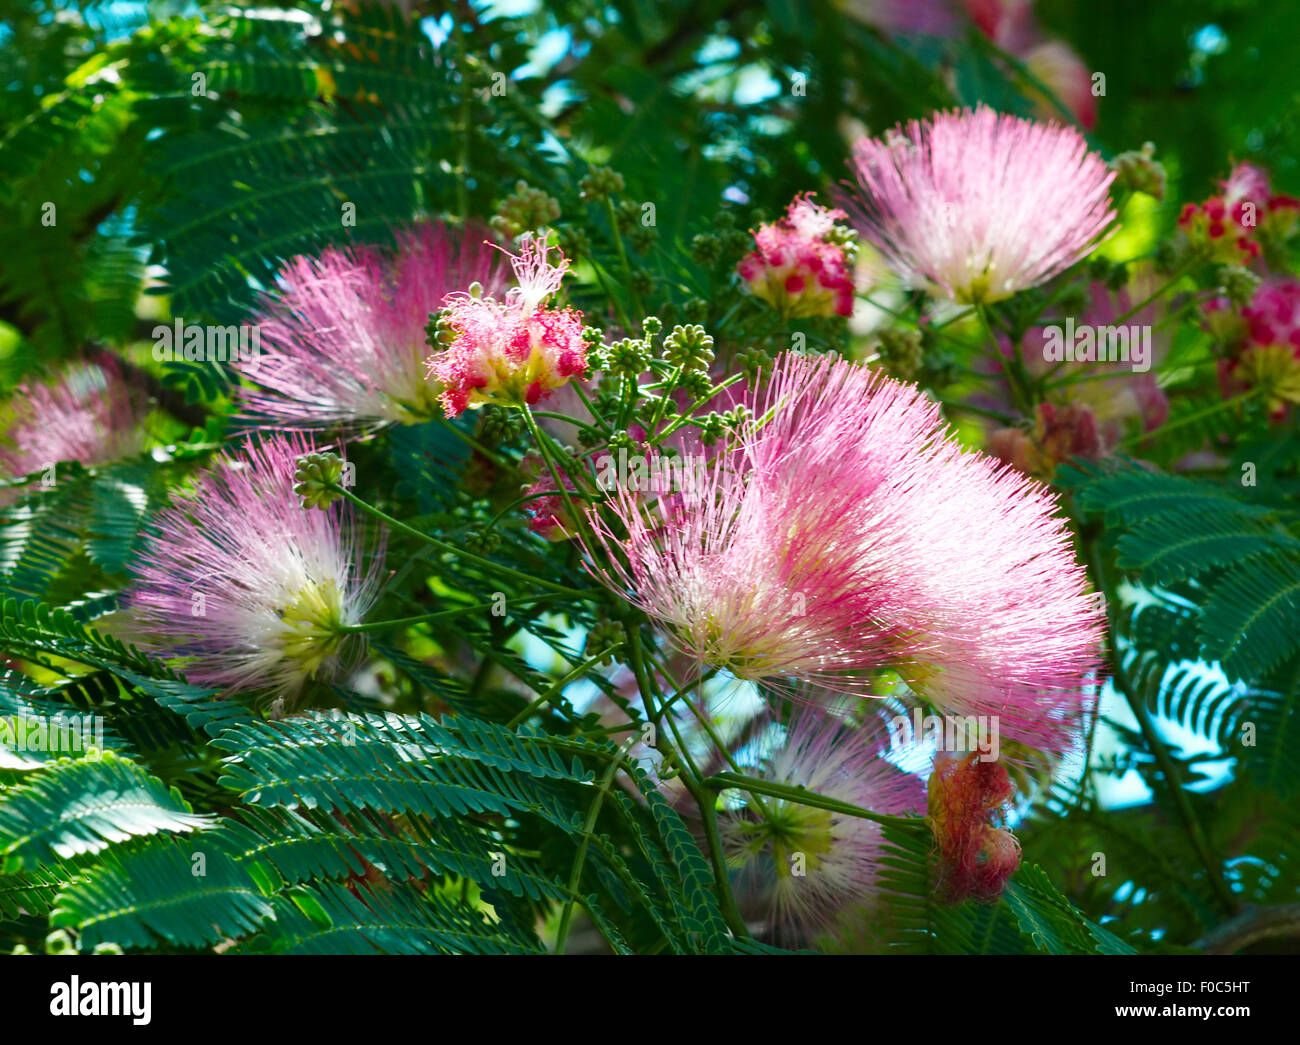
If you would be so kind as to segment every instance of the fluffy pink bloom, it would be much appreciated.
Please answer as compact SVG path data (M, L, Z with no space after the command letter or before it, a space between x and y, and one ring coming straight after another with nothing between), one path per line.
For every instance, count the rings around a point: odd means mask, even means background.
M592 567L599 577L663 624L678 647L705 663L755 681L812 681L833 690L864 693L872 686L871 668L894 667L916 692L946 712L996 716L1004 736L1055 752L1068 746L1098 660L1101 620L1050 492L988 457L964 450L943 428L938 406L908 387L848 362L781 356L765 389L748 397L751 416L768 419L751 427L740 446L716 460L702 496L665 495L648 511L626 494L609 503L628 535L622 539L593 512L590 519L609 564Z
M1045 281L1083 258L1115 219L1107 192L1114 175L1074 129L1001 115L982 105L977 110L938 114L881 140L863 139L855 145L853 163L861 191L846 203L862 235L876 245L892 267L909 284L962 303L993 302Z
M1219 372L1220 382L1225 396L1238 395L1258 386L1267 387L1269 409L1276 417L1284 414L1290 404L1300 403L1300 283L1293 279L1266 282L1257 288L1248 305L1241 309L1240 316L1244 331L1231 356L1220 361ZM1211 313L1226 310L1226 302L1216 308L1210 308Z
M1049 490L989 457L965 451L947 439L933 445L915 480L931 494L909 499L906 533L915 548L928 551L925 568L916 574L899 619L925 637L925 646L898 670L915 692L949 715L989 717L1002 737L1052 755L1069 750L1091 703L1090 686L1100 660L1103 615L1088 591L1084 570L1074 559L1070 533Z
M806 194L793 199L785 217L776 222L762 225L753 233L757 249L741 260L736 270L752 292L788 317L852 315L854 287L852 271L841 234L845 231L837 228L836 221L846 217L843 211L822 208Z
M51 381L19 387L8 405L9 420L0 445L0 465L8 477L23 476L65 461L77 461L89 468L139 453L143 443L142 422L149 408L144 396L126 383L119 368L108 359L97 363L73 363Z
M447 350L428 358L428 372L444 386L442 399L448 415L455 416L468 409L492 402L534 405L571 378L585 374L587 364L581 313L573 309L543 309L544 301L558 291L569 264L561 251L558 263L551 263L545 239L524 237L519 256L510 255L518 285L507 292L505 300L462 293L449 295L444 301L443 322L455 335Z
M946 713L992 717L1003 737L1052 754L1067 750L1077 732L1100 657L1103 615L1089 593L1084 569L1074 559L1070 533L1050 491L984 454L967 451L944 429L937 404L909 396L904 423L876 412L875 401L909 391L909 386L876 381L870 372L853 364L788 356L780 358L768 400L754 412L777 407L779 415L755 437L771 444L770 453L750 452L769 471L780 470L791 456L781 450L784 443L822 443L826 472L875 471L880 478L865 504L866 526L858 561L873 585L886 594L874 608L874 625L895 637L893 665L916 693ZM778 422L793 406L796 412L788 429Z
M823 810L782 799L763 797L761 811L754 803L720 817L720 828L728 861L771 887L767 898L772 919L783 938L801 938L836 925L840 912L875 900L882 849L880 826L871 820ZM769 782L806 789L813 793L882 814L895 815L922 811L926 799L922 781L899 770L881 756L887 742L878 719L856 728L814 707L801 707L784 731L784 739L765 753L756 774Z
M436 223L426 223L398 232L396 254L373 247L328 248L317 257L299 256L287 263L279 274L280 292L265 296L259 318L260 353L237 366L252 384L241 391L245 416L262 425L292 430L316 427L371 428L390 423L413 424L439 415L435 392L425 379L426 325L447 294L478 282L494 293L504 284L504 267L477 227L457 231Z
M157 516L149 542L140 555L127 601L136 618L154 636L146 645L183 660L182 668L193 682L226 692L263 691L279 699L293 699L309 678L335 679L344 667L344 649L350 637L342 628L359 623L376 598L380 555L368 556L357 543L348 506L339 501L325 510L305 509L293 489L296 459L313 448L297 435L280 435L249 440L238 455L222 460L201 479L193 496L178 501Z
M776 408L769 423L746 434L737 447L715 454L701 476L689 488L650 500L620 487L608 505L628 534L622 539L594 509L588 515L602 555L593 557L597 576L665 626L675 646L704 664L722 668L740 678L777 684L813 680L832 690L860 692L874 682L868 672L888 662L906 642L901 634L878 621L915 563L890 555L890 523L899 508L886 494L892 471L910 443L921 439L931 416L914 388L870 379L866 371L846 366L824 371L822 385L813 388L800 364L790 357L763 392L749 394L744 406L756 417ZM856 456L845 456L845 448L861 437L848 427L857 424L873 441Z

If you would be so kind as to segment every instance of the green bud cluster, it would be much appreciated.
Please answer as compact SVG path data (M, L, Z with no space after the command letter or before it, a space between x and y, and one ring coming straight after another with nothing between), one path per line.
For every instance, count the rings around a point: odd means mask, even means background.
M892 375L904 380L913 380L923 367L923 339L920 330L905 330L885 329L877 335L876 348L887 371Z
M642 297L650 295L654 288L654 276L645 268L633 268L629 276L628 286L634 293Z
M489 406L484 408L480 424L480 432L485 439L497 445L508 445L518 439L523 433L525 422L518 411L497 408Z
M1234 265L1226 265L1220 270L1219 277L1226 297L1236 306L1240 308L1249 304L1262 280L1260 276L1246 268Z
M526 182L520 180L516 184L514 193L503 200L489 223L494 230L506 237L517 237L528 231L539 229L556 221L561 213L559 202L542 190L529 187Z
M713 233L701 233L695 235L692 239L690 247L690 256L695 263L707 267L712 267L720 260L723 250L721 238Z
M608 167L593 167L590 172L579 180L578 185L580 196L584 201L597 201L621 193L625 187L625 181L622 175Z
M592 247L590 238L583 227L572 224L566 224L558 229L559 235L559 246L568 258L590 257Z
M645 340L624 338L608 346L604 353L607 372L628 377L635 377L648 369L651 361L651 349Z
M712 379L706 370L688 370L681 375L678 381L678 387L685 391L694 400L701 400L708 396L713 387Z
M456 339L456 332L450 323L448 314L445 309L431 314L425 328L426 342L434 351L440 351L448 347Z
M344 468L344 460L337 454L326 451L301 455L296 461L293 490L302 500L304 507L326 509L342 495L339 491Z
M469 553L482 556L489 554L495 550L500 543L500 536L496 532L485 527L480 527L469 532L464 539L464 546Z
M654 226L638 225L630 234L630 241L635 251L642 256L648 255L653 249L658 240L657 230Z
M1146 142L1141 150L1124 152L1116 156L1109 165L1116 173L1116 184L1124 188L1145 193L1162 202L1166 193L1167 178L1165 170L1161 164L1154 159L1155 147L1153 142Z
M676 325L665 338L663 344L663 358L674 367L681 367L689 371L707 371L714 359L714 339L698 324Z
M602 619L591 626L585 641L584 656L591 657L617 644L625 643L627 639L626 630L621 622ZM614 663L614 654L608 654L598 662L607 665Z

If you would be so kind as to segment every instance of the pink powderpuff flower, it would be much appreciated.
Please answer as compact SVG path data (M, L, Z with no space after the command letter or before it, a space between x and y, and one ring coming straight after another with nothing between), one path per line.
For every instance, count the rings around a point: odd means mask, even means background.
M823 930L835 930L840 912L872 903L876 899L883 842L879 825L871 820L765 795L760 802L720 815L719 826L728 863L753 880L769 886L767 900L772 923L780 937L800 941ZM879 718L857 727L812 706L803 706L784 730L784 740L764 753L756 775L769 782L793 787L881 814L900 815L922 811L926 798L921 780L902 771L882 757L888 742Z
M365 549L358 543L348 505L338 501L324 510L305 509L293 488L296 459L313 447L295 434L249 439L238 454L221 460L200 480L193 495L162 511L152 525L149 541L137 561L126 605L153 638L145 645L183 661L182 668L193 682L229 693L263 691L281 702L295 699L309 679L333 680L344 670L351 633L344 629L360 623L376 599L382 560L381 548Z
M1243 162L1234 167L1226 180L1220 182L1223 202L1232 220L1242 228L1247 230L1257 225L1264 240L1284 241L1294 235L1300 220L1300 201L1291 195L1273 192L1267 172L1255 165Z
M1049 490L983 454L966 450L944 429L937 404L907 396L904 423L875 412L876 401L898 396L910 386L875 380L869 370L846 362L815 361L787 354L778 359L768 399L753 409L756 416L773 409L777 416L754 437L771 448L749 450L764 473L781 472L786 461L808 462L796 444L822 444L820 470L840 477L867 470L880 478L863 503L866 521L857 556L858 576L884 595L873 602L873 626L893 638L893 666L916 694L947 714L989 716L1005 739L1051 757L1071 749L1090 704L1103 633L1103 614L1089 592L1084 569L1074 559L1070 532Z
M504 285L504 264L485 241L482 228L455 230L434 221L398 231L396 252L369 246L325 249L318 257L300 256L285 264L278 276L282 289L262 298L262 311L256 321L260 334L260 351L235 365L251 384L240 391L245 417L260 426L291 430L333 427L350 431L426 421L440 415L436 392L425 379L426 327L446 295L477 282L493 294Z
M774 223L763 224L753 233L757 249L741 260L736 270L753 294L771 305L788 318L852 314L854 289L851 264L844 238L851 231L836 225L837 220L847 217L843 211L824 208L813 202L809 193L795 198L788 207L786 216Z
M1189 203L1184 206L1178 221L1178 227L1192 247L1205 253L1211 260L1245 266L1260 258L1262 245L1281 244L1294 235L1300 222L1300 200L1288 195L1273 192L1267 172L1251 163L1238 163L1226 179L1218 182L1221 192L1199 204Z
M871 672L909 648L900 629L881 625L881 615L890 607L919 563L894 555L891 539L899 502L889 494L891 482L907 483L907 447L922 439L933 418L916 389L878 380L860 368L820 366L820 383L808 378L809 364L787 355L765 390L748 393L744 405L752 417L770 417L741 434L738 444L713 454L686 489L649 499L620 486L604 507L619 521L613 528L595 506L587 513L597 547L587 549L593 575L661 623L675 646L704 665L720 668L741 679L787 687L809 680L835 692L862 692L875 684Z
M119 367L109 358L98 361L71 364L52 380L32 385L21 385L7 407L8 420L0 446L0 465L8 477L16 477L47 469L60 462L76 461L90 468L140 453L144 438L142 424L149 408L144 394L127 383Z
M923 34L949 38L961 36L972 24L991 40L1005 49L1015 49L1033 33L1032 0L847 0L845 6L847 14L893 35Z
M1115 220L1107 192L1114 175L1075 129L1002 115L982 105L974 110L938 114L923 123L914 121L882 140L862 139L854 147L853 165L861 191L845 202L862 235L878 247L892 268L910 285L961 303L992 303L1050 279L1085 256Z
M519 256L510 255L518 285L507 292L505 300L465 293L448 294L440 322L453 333L447 349L428 358L428 373L443 385L442 401L449 416L493 402L509 405L536 404L571 378L584 376L587 368L586 347L582 337L582 314L573 308L547 309L542 304L558 291L569 264L561 251L557 264L549 261L550 248L543 238L524 237Z
M1228 357L1219 361L1219 378L1224 397L1240 395L1258 386L1266 389L1268 408L1275 418L1283 417L1291 405L1300 403L1300 283L1293 279L1266 282L1256 289L1249 303L1239 312L1245 335Z
M908 501L907 537L929 553L925 569L917 574L898 623L925 635L926 647L898 670L912 690L948 715L987 717L1004 737L1050 759L1070 751L1092 703L1091 690L1099 667L1103 625L1102 610L1089 593L1084 568L1074 561L1070 533L1049 490L987 456L964 450L947 439L933 447L917 477L919 482L943 494L930 504L919 498Z
M1219 183L1222 189L1222 199L1227 206L1235 208L1240 203L1252 201L1259 207L1265 206L1272 196L1269 177L1265 171L1256 165L1247 162L1243 162L1236 165L1227 178Z
M938 407L914 389L849 362L781 355L765 388L748 396L749 415L758 419L737 447L715 460L702 495L667 495L643 512L636 499L622 494L607 505L628 535L623 539L592 509L590 519L605 561L592 572L662 624L680 650L751 682L816 682L831 691L864 694L874 686L871 670L890 665L921 696L944 712L995 717L1006 738L1052 754L1068 749L1079 727L1099 659L1102 618L1073 555L1069 531L1049 491L983 454L967 451L944 429Z

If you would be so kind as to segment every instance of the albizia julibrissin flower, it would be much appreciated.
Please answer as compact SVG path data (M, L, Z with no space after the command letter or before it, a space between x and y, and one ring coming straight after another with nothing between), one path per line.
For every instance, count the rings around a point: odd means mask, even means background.
M262 426L293 430L318 427L369 428L391 423L413 424L440 416L436 390L425 380L426 326L446 295L478 283L492 294L504 286L505 274L500 255L484 242L485 230L473 227L457 230L431 221L398 232L396 253L369 246L327 249L318 256L298 256L287 263L279 273L280 291L265 296L257 323L260 334L260 352L236 365L251 384L240 392L245 416Z
M486 294L456 293L446 297L438 326L449 335L447 349L428 358L428 373L443 385L442 401L450 417L485 404L534 405L573 377L584 375L587 367L586 346L582 337L582 314L574 309L544 309L544 301L558 291L569 264L560 250L558 263L549 261L550 248L543 238L527 237L521 242L520 255L510 255L518 286L509 289L503 301Z
M833 926L842 909L867 903L875 899L882 840L879 825L871 820L767 796L761 802L720 816L719 825L728 862L771 888L767 895L772 921L784 938L804 937ZM879 720L855 727L812 707L801 707L786 729L783 743L767 753L756 775L775 784L806 788L812 793L882 814L897 815L921 811L926 800L922 781L901 771L881 756L887 744Z
M715 460L703 492L664 495L650 507L626 492L608 503L626 537L604 523L594 507L589 517L602 556L593 555L593 573L661 623L680 650L744 679L767 682L813 681L833 691L865 693L874 667L895 667L915 691L946 712L996 716L1004 736L1038 749L1063 750L1076 732L1099 655L1102 621L1050 491L984 455L966 450L946 432L937 406L915 389L845 361L782 355L764 389L746 396L751 417L768 419L751 427L741 445Z
M1290 279L1265 282L1255 290L1249 303L1239 311L1241 334L1229 348L1229 355L1218 361L1218 376L1223 394L1228 397L1239 395L1258 387L1265 391L1270 412L1276 417L1282 417L1291 405L1300 404L1300 282ZM1230 305L1220 300L1206 304L1207 313L1212 315L1228 311Z
M740 405L759 417L776 404L776 413L762 431L746 433L740 445L715 455L686 488L651 498L621 487L607 505L620 523L613 529L594 507L588 517L598 548L589 548L593 571L602 581L664 625L675 646L702 664L721 668L742 679L772 683L816 682L833 691L861 691L873 683L868 673L909 647L899 630L880 623L912 563L890 555L888 540L898 507L883 491L906 461L905 446L922 438L927 417L915 390L899 384L867 381L870 387L853 387L850 376L867 373L849 368L827 369L824 389L804 388L791 372L801 374L789 356L765 395L748 393ZM842 454L856 436L839 425L848 416L876 439L850 467L842 467ZM860 409L837 412L836 402L852 402Z
M145 396L127 383L117 365L110 360L72 364L51 381L20 386L9 404L9 420L0 443L0 465L10 477L26 475L65 461L76 461L90 468L138 453L143 445L142 421L149 408Z
M890 265L909 285L960 303L992 303L1050 279L1085 256L1115 219L1107 191L1115 175L1075 129L998 114L982 105L978 109L939 114L878 139L862 139L855 144L852 163L860 189L844 202L861 235L878 247Z
M756 249L740 261L736 270L754 295L767 302L788 318L852 315L854 288L849 243L854 233L836 223L846 217L843 211L824 208L813 202L809 195L795 197L788 208L786 216L773 223L763 224L753 233Z
M360 623L376 597L382 556L358 543L347 505L339 501L324 510L305 509L293 488L296 459L312 449L300 436L277 435L248 441L236 455L219 461L198 483L193 497L179 499L158 515L136 564L127 604L151 638L144 643L162 654L182 659L185 672L193 682L229 693L260 691L286 701L297 696L308 679L335 679L345 666L345 647L354 635L342 629Z

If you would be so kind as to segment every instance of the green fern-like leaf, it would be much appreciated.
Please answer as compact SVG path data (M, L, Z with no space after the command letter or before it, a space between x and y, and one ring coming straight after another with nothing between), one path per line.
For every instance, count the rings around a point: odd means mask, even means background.
M0 804L0 853L5 873L99 851L130 838L164 832L189 832L212 826L214 818L195 814L179 795L131 762L105 751L98 760L60 761L32 775L23 786L6 792Z
M175 838L155 840L139 848L109 851L98 865L58 894L50 925L77 930L81 949L88 949L103 941L131 948L148 948L162 943L182 947L200 947L250 934L274 913L270 902L249 874L220 843L219 837L211 832L187 844Z

